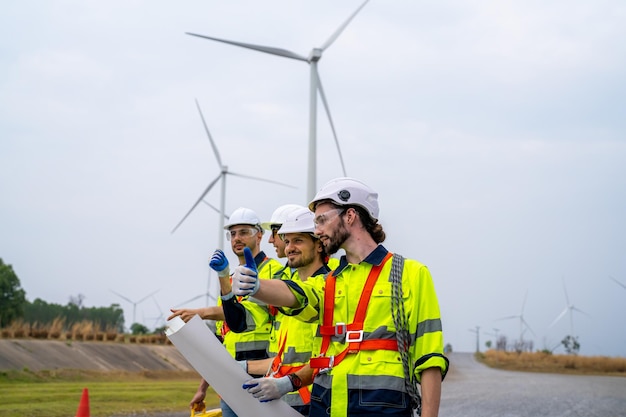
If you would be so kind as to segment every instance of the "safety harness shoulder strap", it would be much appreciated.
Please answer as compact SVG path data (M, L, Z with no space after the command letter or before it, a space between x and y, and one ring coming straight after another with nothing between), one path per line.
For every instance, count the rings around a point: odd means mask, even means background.
M323 323L319 327L319 331L322 337L320 356L310 360L310 366L315 369L315 373L322 372L329 369L338 364L350 353L355 353L361 350L397 350L397 341L386 339L373 339L363 340L363 327L368 306L374 286L386 262L392 257L392 253L388 253L379 265L372 266L357 306L352 324L338 323L333 325L335 290L336 278L332 272L326 280L324 302L324 312ZM325 356L330 345L332 336L344 336L348 346L340 354L333 356Z

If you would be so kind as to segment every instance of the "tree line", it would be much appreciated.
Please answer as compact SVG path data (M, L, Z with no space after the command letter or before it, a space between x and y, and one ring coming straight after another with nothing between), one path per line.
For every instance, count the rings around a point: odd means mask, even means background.
M43 325L51 324L55 320L62 319L67 327L71 327L73 324L88 321L92 322L99 331L115 330L123 334L124 328L124 316L122 308L116 303L108 307L82 307L82 296L71 297L67 305L49 303L38 298L31 302L26 299L26 292L21 286L20 280L10 264L5 264L0 257L0 328L5 328L15 321L21 320L25 323Z

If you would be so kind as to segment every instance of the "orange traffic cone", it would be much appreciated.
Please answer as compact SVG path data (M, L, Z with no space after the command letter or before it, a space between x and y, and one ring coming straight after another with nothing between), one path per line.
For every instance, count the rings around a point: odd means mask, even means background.
M88 389L84 387L82 394L80 402L77 410L76 417L90 417L89 402Z

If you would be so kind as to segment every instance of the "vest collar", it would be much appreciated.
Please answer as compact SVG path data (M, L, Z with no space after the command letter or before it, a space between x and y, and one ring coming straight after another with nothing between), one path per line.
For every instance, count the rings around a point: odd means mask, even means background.
M380 265L384 259L388 252L388 251L383 245L379 244L361 263L367 263L371 265ZM334 271L335 276L339 275L348 265L348 262L344 254L340 259L339 265Z

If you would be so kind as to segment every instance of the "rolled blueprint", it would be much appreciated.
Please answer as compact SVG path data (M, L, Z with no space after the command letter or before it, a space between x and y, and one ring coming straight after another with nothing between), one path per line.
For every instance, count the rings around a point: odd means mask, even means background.
M234 411L240 417L274 416L279 417L303 417L281 399L262 403L242 388L243 383L251 378L227 351L199 316L197 315L186 323L178 316L167 322L166 334L169 339L194 368L213 388Z

